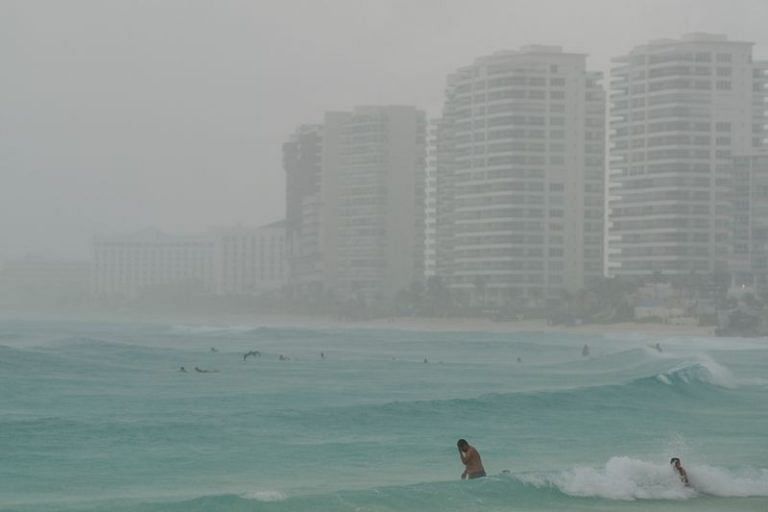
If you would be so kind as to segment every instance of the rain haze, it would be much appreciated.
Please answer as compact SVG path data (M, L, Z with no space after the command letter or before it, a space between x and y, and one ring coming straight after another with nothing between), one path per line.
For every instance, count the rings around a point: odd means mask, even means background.
M432 116L440 113L447 74L483 55L531 44L559 44L567 51L587 53L589 67L607 72L610 58L647 41L692 32L725 33L732 39L756 42L756 52L768 52L764 21L768 15L768 4L760 1L437 1L253 1L182 2L20 1L4 0L0 5L0 60L3 64L1 118L0 258L33 255L86 257L94 234L125 232L151 226L170 231L195 232L217 224L261 224L284 217L284 179L280 146L298 124L320 122L323 112L370 104L414 104Z
M553 512L768 512L768 0L0 0L0 512L318 512Z

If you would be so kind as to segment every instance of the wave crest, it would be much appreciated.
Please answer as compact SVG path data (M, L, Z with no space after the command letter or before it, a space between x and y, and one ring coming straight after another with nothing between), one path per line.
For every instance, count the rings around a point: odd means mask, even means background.
M250 491L243 494L242 497L249 500L253 500L265 502L272 502L283 501L287 499L287 497L283 492L275 490L258 490L256 491Z
M728 368L718 363L710 357L702 354L693 361L684 362L665 372L657 375L656 379L665 384L670 385L677 383L683 383L688 384L694 382L700 382L728 389L735 389L741 384L738 380Z
M702 494L720 497L737 497L768 496L768 469L750 469L732 470L704 465L691 465L687 467L691 487L684 487L668 464L658 464L628 457L612 457L603 468L580 466L561 472L552 474L525 475L517 477L521 482L538 487L554 487L568 496L599 498L614 500L644 500L649 499L672 500L685 500Z

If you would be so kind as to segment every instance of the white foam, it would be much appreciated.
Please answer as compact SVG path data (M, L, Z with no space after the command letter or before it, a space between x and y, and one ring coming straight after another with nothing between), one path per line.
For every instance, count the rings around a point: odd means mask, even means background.
M768 470L749 468L733 471L711 466L703 465L693 467L689 472L689 476L692 486L702 493L716 496L729 497L768 496Z
M243 494L242 498L265 502L274 502L283 501L287 499L286 495L280 491L274 490L259 490L255 491L250 491Z
M573 496L592 497L600 497L619 500L652 499L686 499L694 494L692 490L683 486L667 465L655 464L625 457L615 457L610 459L604 468L577 467L563 473L554 479L553 483L565 493Z
M554 486L567 495L582 497L595 497L616 500L635 500L650 499L683 500L702 494L726 497L768 496L768 469L746 469L735 471L704 465L686 465L691 487L685 487L667 463L654 463L628 457L612 457L603 468L580 466L558 473L543 475L526 475L519 478L525 483L539 487Z

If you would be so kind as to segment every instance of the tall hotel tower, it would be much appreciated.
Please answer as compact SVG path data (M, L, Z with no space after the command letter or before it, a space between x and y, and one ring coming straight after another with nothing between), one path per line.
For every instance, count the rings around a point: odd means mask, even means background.
M335 184L333 219L337 241L334 286L342 297L362 296L369 300L391 299L398 291L406 289L415 281L423 281L424 249L426 118L424 112L409 106L371 106L354 108L350 113L338 114L338 123L326 122L326 128L337 133L337 137L326 141L326 154L333 154L325 160L324 173L335 175L328 181Z
M766 64L752 62L752 43L731 41L720 35L692 34L677 40L663 40L636 47L628 55L615 59L611 75L611 152L609 178L608 275L640 277L658 273L669 275L707 274L726 270L730 247L731 199L733 156L750 154L764 145Z
M301 126L283 147L287 189L287 226L291 247L291 284L296 293L317 297L330 295L338 299L363 298L370 301L386 300L424 278L426 118L424 112L409 106L360 106L351 111L326 113L322 125Z
M518 51L503 51L479 59L448 77L440 136L437 176L437 273L447 281L455 293L466 298L500 305L523 298L540 299L559 297L563 290L579 290L591 279L603 276L605 92L600 84L601 74L586 71L586 55L563 52L559 46L527 46Z

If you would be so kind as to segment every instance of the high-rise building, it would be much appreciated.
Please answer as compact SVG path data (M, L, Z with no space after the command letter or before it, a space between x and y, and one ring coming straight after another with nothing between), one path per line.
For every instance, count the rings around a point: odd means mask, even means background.
M728 265L735 286L748 286L762 293L768 292L768 152L747 156L741 156L734 159L731 202L732 212L730 227L730 253Z
M283 145L283 165L286 175L286 219L285 223L290 287L296 292L319 291L323 286L324 279L322 250L323 246L321 229L322 203L321 193L323 136L323 125L302 125L291 136L288 142Z
M640 277L656 273L684 275L693 273L708 274L727 270L730 244L729 240L731 168L733 156L749 154L764 145L766 65L752 61L752 43L732 41L721 35L691 34L676 40L662 40L636 47L628 55L614 59L611 75L611 152L609 178L608 275Z
M425 170L424 208L425 212L424 221L424 277L428 278L436 275L437 261L437 242L436 238L437 232L436 226L437 222L437 155L440 119L430 120L428 128Z
M448 78L438 150L437 189L437 271L458 295L500 305L522 297L539 299L559 297L563 290L576 290L602 275L603 260L605 96L598 73L586 71L586 55L563 52L559 46L527 46L518 51L502 51L476 60L473 64L462 68Z
M294 248L313 248L299 253L305 264L300 266L297 260L291 267L291 283L308 282L301 276L310 275L316 292L331 293L342 299L362 296L369 300L388 299L424 275L424 235L425 143L426 123L424 113L409 106L364 106L349 112L327 112L321 126L313 127L311 144L300 146L292 142L284 146L284 164L288 174L299 172L299 154L306 151L305 161L312 161L306 172L318 177L304 189L301 201L289 201L289 209L301 208L301 215L288 214L289 219L302 218L301 222L290 221L288 227ZM304 275L301 269L310 269Z
M336 192L335 219L337 227L337 262L335 286L342 296L362 295L372 300L392 298L398 291L408 288L414 280L423 280L424 228L424 178L426 121L424 112L408 106L373 106L355 108L339 125L337 168L327 170L336 174Z

